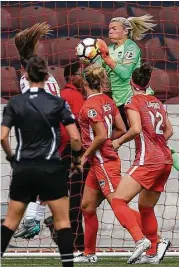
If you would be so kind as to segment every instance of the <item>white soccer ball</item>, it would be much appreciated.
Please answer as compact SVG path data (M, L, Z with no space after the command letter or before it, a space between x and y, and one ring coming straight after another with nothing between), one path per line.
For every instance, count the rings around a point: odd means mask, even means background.
M92 38L86 38L81 41L80 42L77 47L77 54L81 62L88 64L95 61L95 60L98 56L100 53L97 44L97 40Z

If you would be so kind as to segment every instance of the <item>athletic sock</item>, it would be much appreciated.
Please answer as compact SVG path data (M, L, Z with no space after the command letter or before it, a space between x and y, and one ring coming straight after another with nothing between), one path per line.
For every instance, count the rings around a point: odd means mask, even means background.
M37 212L36 215L35 220L40 222L42 219L43 217L44 219L45 208L46 210L46 205L41 205L39 204L37 208Z
M98 220L96 212L89 212L82 210L84 218L85 226L84 241L85 249L84 254L86 255L91 254L95 254L96 252L96 243L98 227Z
M135 242L136 242L143 238L144 236L138 223L137 222L136 217L133 212L128 206L126 201L121 199L113 198L111 205L116 217L118 217L117 218L121 225L129 231Z
M1 257L2 257L9 243L11 238L13 235L15 231L10 229L4 225L1 225Z
M155 215L154 208L139 207L140 212L141 216L141 220L143 229L143 232L147 238L151 241L151 248L147 250L146 254L149 255L155 255L157 251L157 237L158 239L157 231L158 227L157 220Z
M38 206L39 206L39 202L30 202L26 210L25 216L24 220L32 220L36 218Z
M62 228L64 229L57 230L57 240L59 251L61 255L62 266L65 267L73 267L73 243L72 232L71 228Z

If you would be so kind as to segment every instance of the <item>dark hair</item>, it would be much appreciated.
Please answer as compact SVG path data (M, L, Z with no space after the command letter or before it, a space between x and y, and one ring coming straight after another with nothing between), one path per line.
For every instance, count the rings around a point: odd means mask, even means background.
M35 55L35 51L37 46L37 44L41 37L42 37L50 33L50 25L49 25L45 22L39 22L41 23L37 23L30 28L28 28L16 34L15 39L15 44L19 53L20 57L21 65L25 68L26 68L27 62L30 58L31 57Z
M76 62L72 63L66 66L64 70L64 75L66 82L68 82L70 77L71 76L77 73L79 68L80 68L80 64L79 62Z
M142 87L144 87L149 83L151 76L152 71L152 67L147 63L143 63L145 64L142 64L139 68L135 69L133 73L132 74L132 81L136 84Z
M26 70L29 78L31 82L36 82L36 83L45 81L46 76L48 75L47 64L44 58L43 58L39 56L32 56L28 61L27 63Z

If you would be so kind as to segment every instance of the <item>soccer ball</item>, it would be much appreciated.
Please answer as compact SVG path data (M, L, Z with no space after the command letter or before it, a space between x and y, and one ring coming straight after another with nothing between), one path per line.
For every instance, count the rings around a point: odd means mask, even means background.
M100 54L97 43L97 40L92 38L85 38L84 40L80 41L80 42L77 47L77 54L81 62L87 64L94 62L95 60L98 56Z

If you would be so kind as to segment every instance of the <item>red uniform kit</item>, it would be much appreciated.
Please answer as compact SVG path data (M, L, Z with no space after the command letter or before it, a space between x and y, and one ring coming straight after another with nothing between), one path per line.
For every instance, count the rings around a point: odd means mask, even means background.
M91 164L91 168L86 179L86 185L92 188L97 190L101 190L105 196L112 192L116 189L121 177L121 167L120 160L117 153L114 151L111 140L112 128L114 121L115 117L119 112L114 102L107 96L101 93L91 95L85 102L79 114L79 121L81 132L82 143L85 150L90 147L94 139L94 133L92 128L92 124L96 122L103 122L105 127L108 138L96 153L88 159Z
M165 127L166 121L166 113L161 102L157 98L153 96L147 95L136 95L129 100L125 106L125 109L130 109L138 111L140 113L142 129L141 133L135 138L136 154L133 166L129 169L127 173L133 178L137 181L145 188L149 190L162 192L164 190L164 186L170 174L173 162L170 150L167 145L163 133Z

